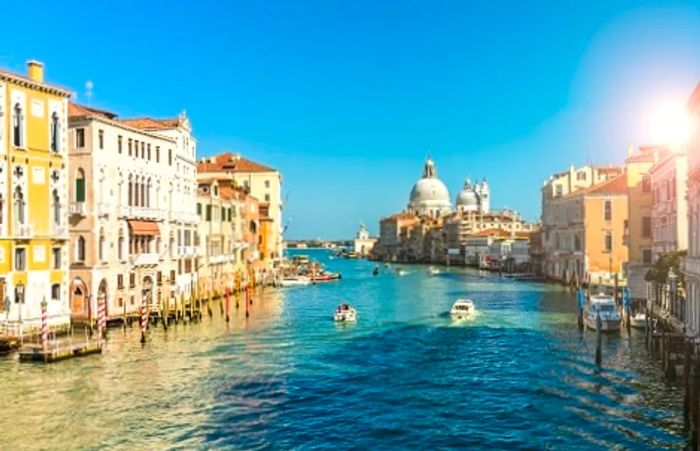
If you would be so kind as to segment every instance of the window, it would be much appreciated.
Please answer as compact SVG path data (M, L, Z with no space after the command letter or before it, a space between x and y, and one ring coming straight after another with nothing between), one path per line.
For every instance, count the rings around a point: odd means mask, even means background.
M269 194L265 194L265 201L268 202L270 201L270 196Z
M129 276L129 284L131 288L135 287L135 275L134 273L130 273Z
M75 248L75 258L77 262L81 263L85 261L86 249L86 245L84 237L80 236L79 236L76 241Z
M60 199L59 197L58 190L54 189L52 192L52 203L53 221L54 225L59 226L61 223Z
M99 238L98 250L98 254L100 262L104 261L104 257L105 251L104 253L105 243L105 239L104 232L105 231L101 230Z
M76 192L75 197L76 202L85 202L85 174L83 168L78 168L76 175L75 188Z
M158 271L157 274L157 285L162 285L162 271Z
M80 128L76 129L76 147L79 148L84 148L85 146L85 132L84 128Z
M51 289L51 299L54 301L60 301L61 297L61 289L60 284L52 284Z
M265 180L264 185L265 183L265 188L270 188L270 182L269 180Z
M128 156L132 156L132 144L133 142L131 138L129 138L128 141Z
M123 261L124 257L124 248L125 240L123 236L118 237L118 259Z
M141 158L145 159L145 142L141 141Z
M17 247L15 250L15 271L24 271L26 267L26 248L21 247Z
M652 251L649 249L644 249L642 253L643 259L643 263L646 264L652 264Z
M134 157L138 157L139 155L139 142L138 140L134 140Z
M585 181L587 179L587 175L585 171L581 171L577 172L577 180L581 181Z
M26 217L25 213L26 209L26 201L22 190L20 186L17 186L14 193L15 214L19 225L23 225L26 221Z
M645 175L643 178L642 183L642 192L647 193L651 192L651 179L649 175Z
M147 158L150 162L151 158L151 146L150 142L147 146Z
M643 217L642 222L642 234L643 238L651 238L652 236L652 222L650 217Z
M50 129L50 148L52 152L59 152L60 127L58 115L55 111L51 116Z
M556 185L555 190L555 195L558 196L562 196L563 192L563 187L560 185Z
M171 270L170 273L170 281L173 285L175 283L176 279L175 270Z
M61 269L61 248L52 248L52 253L53 269L57 270Z
M218 196L218 187L219 186L215 185L213 187L213 192L214 196Z
M197 203L197 215L201 217L202 211L202 205L201 203Z
M160 159L160 147L158 146L156 146L155 150L155 154L156 162L159 163Z
M99 130L98 133L98 146L100 150L104 149L104 132L103 130Z
M117 288L120 289L124 288L124 278L123 274L118 274L117 277Z
M604 234L604 252L608 252L608 253L612 252L613 246L613 240L612 233L608 231L607 230Z
M604 220L607 221L611 221L612 219L612 203L609 199L604 202Z
M172 149L168 149L168 164L172 166Z
M212 213L212 207L211 205L207 205L206 207L206 211L205 220L207 221L211 221Z
M23 139L24 131L24 114L22 108L19 103L16 103L13 110L13 145L16 147L23 147L24 143L24 137Z
M121 154L122 152L122 137L120 134L118 137L118 153Z

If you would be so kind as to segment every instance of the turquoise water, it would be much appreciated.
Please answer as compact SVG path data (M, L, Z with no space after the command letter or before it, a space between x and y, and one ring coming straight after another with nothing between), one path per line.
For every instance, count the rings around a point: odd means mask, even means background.
M663 382L658 362L646 354L643 334L605 336L602 369L594 365L594 334L576 329L575 298L568 292L544 285L518 282L455 267L430 277L423 266L405 266L409 273L401 278L384 269L378 277L371 276L372 262L330 259L327 251L305 251L343 274L343 281L310 287L271 290L256 296L247 321L241 307L227 327L216 307L213 320L205 317L203 323L151 329L147 345L140 346L138 329L111 329L105 354L48 365L20 364L14 357L0 358L0 402L6 425L0 438L1 449L179 449L242 449L335 448L378 449L413 448L530 449L637 449L682 448L686 445L682 414L683 389ZM471 297L481 313L473 322L453 323L446 312L458 297ZM359 323L339 326L330 321L334 307L346 300L358 309Z

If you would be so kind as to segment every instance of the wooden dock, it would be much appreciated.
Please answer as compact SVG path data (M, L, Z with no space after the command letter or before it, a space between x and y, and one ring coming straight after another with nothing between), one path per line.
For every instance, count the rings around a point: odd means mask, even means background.
M19 355L20 361L27 362L39 362L50 363L72 358L85 356L102 352L103 340L93 340L74 342L67 340L57 340L44 346L35 343L23 345L19 350Z

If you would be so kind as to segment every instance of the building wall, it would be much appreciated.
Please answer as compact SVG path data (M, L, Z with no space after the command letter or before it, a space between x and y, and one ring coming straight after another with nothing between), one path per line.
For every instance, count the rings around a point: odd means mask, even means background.
M0 303L7 297L10 302L10 311L0 319L11 328L21 320L24 329L39 327L42 301L46 300L50 324L60 325L69 323L67 264L67 226L64 215L60 212L58 224L53 220L51 195L55 189L59 199L59 212L66 207L68 162L66 155L67 105L68 93L22 79L13 80L0 78L0 147L0 152L4 157L0 162L0 201L2 205L0 217ZM14 107L20 105L22 122L20 147L14 146ZM55 113L58 119L59 137L57 152L50 149L51 116ZM14 196L18 187L22 192L25 218L24 223L20 224ZM25 249L25 268L18 268L15 249ZM24 289L24 302L17 302L18 285ZM54 250L60 254L60 266L55 266L52 258ZM57 286L56 292L52 294L52 286Z
M613 273L622 273L624 263L628 261L628 248L625 242L626 225L628 216L628 203L626 195L622 196L586 196L585 201L585 217L584 221L586 266L591 278L591 282L596 283L600 280L611 282ZM612 234L612 252L607 252L604 247L606 231ZM608 200L612 204L612 216L610 221L605 220L604 214L605 204Z

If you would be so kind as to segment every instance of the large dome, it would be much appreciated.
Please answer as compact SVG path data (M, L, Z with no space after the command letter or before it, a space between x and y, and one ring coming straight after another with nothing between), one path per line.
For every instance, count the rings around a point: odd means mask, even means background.
M418 180L411 190L408 208L417 214L422 215L427 215L435 217L441 216L447 214L451 211L451 205L449 193L444 183L437 178L437 174L435 166L432 160L429 157L426 161L422 178Z

